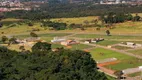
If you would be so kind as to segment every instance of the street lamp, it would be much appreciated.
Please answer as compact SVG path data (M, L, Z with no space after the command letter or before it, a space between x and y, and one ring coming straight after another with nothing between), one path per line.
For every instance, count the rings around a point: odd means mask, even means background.
M139 66L139 70L141 71L140 80L142 80L142 66Z

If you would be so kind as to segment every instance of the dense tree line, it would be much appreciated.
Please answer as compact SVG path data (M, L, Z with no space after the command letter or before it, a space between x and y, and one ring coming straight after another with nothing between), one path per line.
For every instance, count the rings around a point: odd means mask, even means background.
M104 73L98 72L97 69L96 62L92 59L90 54L87 52L76 50L75 51L60 49L59 51L55 52L51 51L50 44L46 43L40 43L42 42L35 44L35 45L32 50L35 50L32 52L23 53L9 50L8 49L4 47L0 47L0 79L3 80L107 80L107 79ZM43 47L47 47L48 48L43 48ZM47 49L49 50L46 50Z
M52 5L44 4L41 5L40 9L34 9L30 11L18 11L6 12L5 15L7 17L12 17L26 19L38 20L43 19L52 18L69 17L74 17L91 16L99 16L105 13L112 12L120 13L124 12L125 13L138 13L142 12L142 5L136 6L138 5L129 5L125 4L115 5L94 5L90 3L85 3L87 4L56 4Z
M51 27L56 30L63 30L67 28L67 24L66 23L62 23L49 21L42 21L42 25L40 26L45 27Z
M100 16L102 21L106 23L106 24L109 23L121 23L125 21L140 21L141 17L137 14L135 16L131 16L133 15L129 13L130 14L122 13L118 13L110 12L104 15Z

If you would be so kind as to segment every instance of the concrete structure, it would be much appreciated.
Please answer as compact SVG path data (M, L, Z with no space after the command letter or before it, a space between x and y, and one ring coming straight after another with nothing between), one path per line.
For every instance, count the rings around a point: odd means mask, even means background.
M121 71L125 74L129 74L136 73L142 71L142 66L141 66L134 68L129 68Z
M54 43L55 42L62 42L66 40L65 38L58 37L54 37L54 39L50 41Z
M117 61L117 58L109 58L102 60L96 62L99 63L103 63L110 62Z
M79 44L80 43L74 40L69 40L61 42L61 45L67 46L75 44Z
M87 44L91 43L91 40L85 40L85 42L83 43Z
M40 37L28 37L30 38L26 38L25 41L28 42L36 42L41 41Z
M85 41L84 43L88 44L89 43L93 43L91 42L96 43L100 41L103 41L105 39L103 38L96 38L92 39L86 40Z

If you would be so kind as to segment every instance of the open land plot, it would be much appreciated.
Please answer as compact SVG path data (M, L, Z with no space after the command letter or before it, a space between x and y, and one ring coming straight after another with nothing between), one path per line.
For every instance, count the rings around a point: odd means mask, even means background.
M110 32L120 34L131 33L135 34L136 32L136 34L141 33L142 28L141 24L142 26L142 23L140 22L133 22L130 21L122 23L114 24L113 28L114 26L115 28L110 30L112 31Z
M20 48L20 45L15 44L11 44L9 47L7 44L1 44L11 50L22 51L18 48ZM26 45L25 47L24 45L25 50L30 50L31 52L31 46Z
M49 38L53 37L51 38L56 37L63 37L71 34L69 33L44 33L42 34L37 34L38 36L42 38L43 36L44 38L48 37L46 38L51 37ZM23 38L30 37L30 32L29 34L23 35L16 35L16 37Z
M16 25L17 26L9 27L8 25L13 23L17 23L21 20L17 19L13 19L9 18L11 19L4 19L2 20L4 24L5 24L3 28L0 29L0 33L3 32L6 34L21 34L30 32L34 29L33 28L41 30L39 32L39 33L48 32L57 32L57 31L51 30L53 31L47 29L46 31L45 28L40 26L42 24L39 22L32 22L35 24L32 26L28 26L28 25L24 23ZM118 23L113 25L112 27L116 27L115 28L110 30L110 32L113 34L111 35L116 34L135 34L142 33L141 30L142 32L142 25L141 27L142 23L140 22L125 22L123 23ZM63 18L51 19L52 21L63 22L67 23L68 25L72 23L79 24L84 24L85 19L86 20L90 22L91 21L98 18L99 17L93 16L88 16L90 17L86 17L72 18ZM86 30L85 31L77 30L78 29L70 30L64 30L58 31L59 32L74 32L79 33L77 32L88 33L98 33L103 34L101 33L105 34L105 30L108 28L103 27L102 26L100 31L96 31L95 28L96 30L96 26L95 26L91 28L86 28ZM100 22L100 20L98 24L101 25ZM117 39L116 37L115 39Z
M52 44L51 46L53 49L57 48L61 48L66 46L64 46L59 44Z
M15 23L21 22L21 19L9 18L5 19L3 19L0 21L4 24L2 25L7 25Z
M9 26L5 26L0 29L0 33L3 32L5 33L3 34L20 34L27 33L33 31L33 29L37 29L41 31L45 30L43 29L45 28L40 27L40 23L35 23L32 27L27 25L28 24L24 24L18 25L13 24Z
M122 41L117 41L109 40L106 40L102 41L95 43L103 46L105 46L112 45L120 43Z
M107 75L108 80L115 80L115 78Z
M111 47L117 49L119 50L123 50L132 49L134 48L122 46L117 45L115 46Z
M97 34L77 34L73 37L86 38L102 38L110 40L118 40L118 41L122 40L120 41L125 40L129 40L127 41L134 40L142 40L142 37L140 36L133 36L129 35L131 36L127 35L114 35L110 36Z
M68 46L64 46L60 44L52 44L52 48L59 48L64 47L66 49L77 50L81 50L89 48L90 48L92 47L84 44L76 44Z
M58 48L62 48L63 47L65 49L78 50L83 50L87 48L87 49L92 47L84 44L76 44L69 46L64 46L58 43L52 43L51 48L53 49ZM7 47L11 50L22 51L19 49L20 45L16 44L12 44L9 46L9 48L7 44L2 44L2 45ZM26 50L30 50L31 51L32 46L30 46L26 45L25 48Z
M135 50L131 50L127 52L130 52L134 54L142 56L142 49L139 49Z
M96 16L89 16L87 17L83 17L69 18L61 18L51 19L52 21L59 22L63 22L69 24L75 23L76 24L83 24L86 19L88 22L92 22L91 21L99 18Z
M91 46L90 46L83 44L74 44L76 45L71 45L72 48L70 49L79 50L77 49L81 50L93 47Z
M112 28L113 27L115 28L111 29L111 33L120 34L127 34L131 33L132 34L136 34L141 33L142 29L142 25L141 27L142 23L141 22L137 22L127 21L128 22L113 24ZM64 18L50 19L53 21L59 22L63 22L69 24L73 23L78 24L85 24L83 22L86 20L90 22L91 20L99 18L96 16L88 16L90 17L86 17L72 18ZM101 25L102 25L100 19L98 24ZM104 30L105 28L106 27L102 27L101 30ZM95 25L94 28L96 27Z
M141 61L142 63L142 60L137 59L133 57L120 53L113 51L105 49L99 48L95 48L97 49L92 49L90 52L90 53L92 56L92 58L96 60L96 61L101 60L108 58L114 58L114 57L118 59L118 60L121 62L114 65L108 65L104 67L110 68L114 70L123 70L124 69L137 67L142 65ZM103 56L102 54L103 52Z
M141 72L136 72L138 73L129 74L128 76L133 77L142 75L141 74Z

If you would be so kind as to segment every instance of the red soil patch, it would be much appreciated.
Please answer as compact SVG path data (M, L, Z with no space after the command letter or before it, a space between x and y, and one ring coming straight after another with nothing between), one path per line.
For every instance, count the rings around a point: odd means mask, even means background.
M100 66L98 66L101 71L102 69L102 71L113 75L115 71L110 69L108 69L104 67Z
M85 52L89 52L89 50L85 49L84 50Z
M111 61L113 62L108 62L97 64L99 66L104 67L102 66L113 65L119 63L121 61Z
M70 49L71 48L73 47L71 46L66 46L66 48Z

